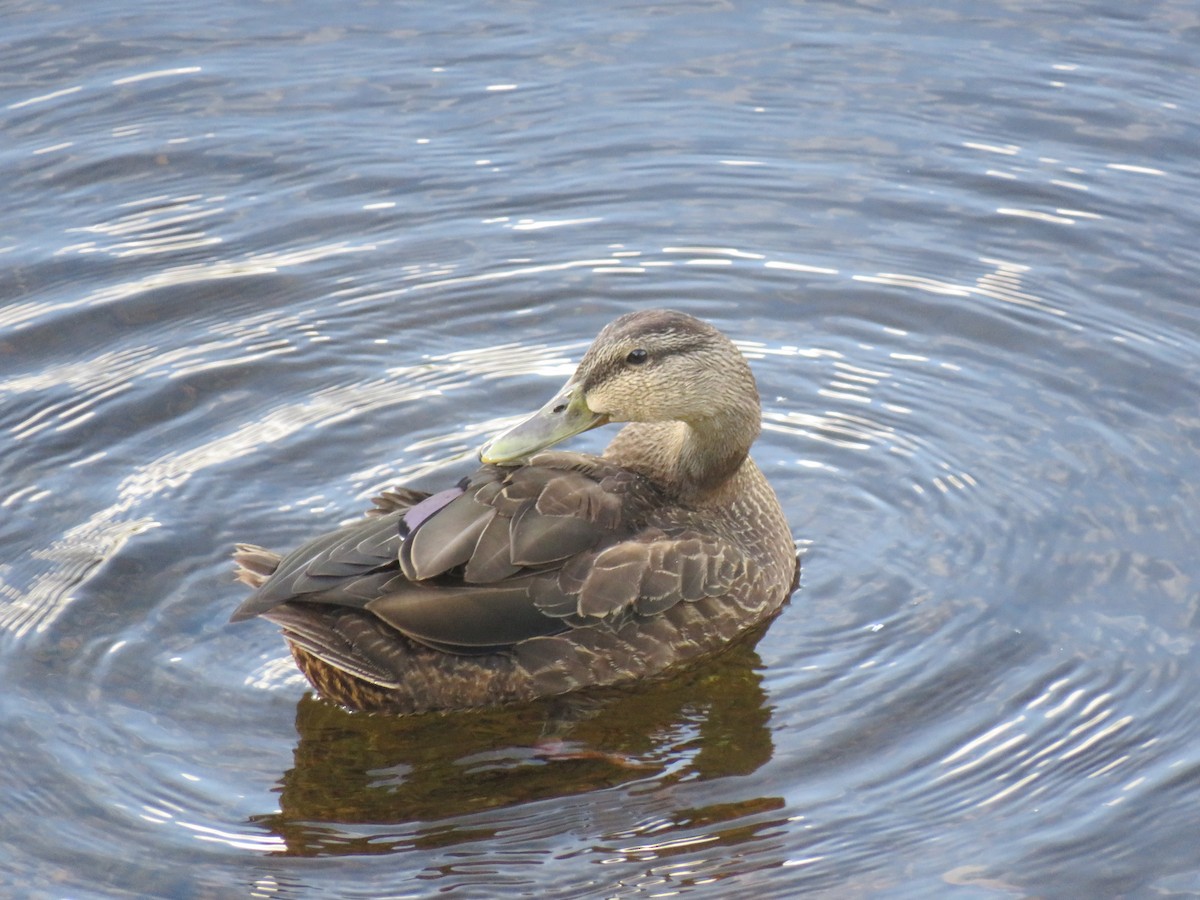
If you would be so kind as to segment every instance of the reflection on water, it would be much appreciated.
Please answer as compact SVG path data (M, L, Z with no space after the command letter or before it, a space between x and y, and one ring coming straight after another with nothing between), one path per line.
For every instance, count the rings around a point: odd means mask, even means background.
M770 760L773 748L754 634L707 666L655 684L492 711L421 716L402 719L352 714L308 695L297 706L296 728L299 733L293 767L280 778L279 812L254 816L253 821L282 838L288 855L308 856L390 853L400 849L481 840L489 835L453 822L464 816L642 782L661 792L678 783L749 774ZM755 799L703 810L679 809L672 820L659 821L653 830L662 841L678 828L712 827L721 842L721 824L752 812L783 807L781 797Z

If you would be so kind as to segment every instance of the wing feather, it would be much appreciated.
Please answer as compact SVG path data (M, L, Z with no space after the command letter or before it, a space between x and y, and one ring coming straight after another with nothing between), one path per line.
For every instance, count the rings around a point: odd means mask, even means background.
M543 614L533 602L530 593L531 583L540 575L526 575L498 585L477 586L469 585L431 587L409 583L397 585L398 590L372 600L365 605L366 609L402 633L420 642L453 649L457 652L491 652L535 636L562 632L566 627L562 621Z
M669 533L645 523L646 513L661 506L662 496L642 478L598 459L560 453L535 456L538 464L513 469L485 466L458 487L432 496L409 490L384 494L374 515L312 541L276 563L268 551L243 550L245 570L265 583L237 610L237 619L262 614L282 625L297 645L331 664L379 685L398 677L385 645L396 632L432 649L457 654L489 653L516 647L529 665L550 670L562 636L576 628L603 623L649 659L659 652L651 625L658 615L679 604L725 593L746 566L739 551L715 538L689 531ZM586 672L562 671L564 680L586 679Z
M480 535L475 548L466 565L463 575L464 580L469 583L482 584L499 582L516 574L521 571L521 567L513 563L512 558L509 520L498 515L493 515Z
M398 522L402 513L395 512L385 515L369 517L314 539L281 559L273 572L250 597L245 600L234 613L230 621L240 621L263 613L281 604L343 585L363 575L393 564L400 545Z
M405 575L413 581L419 581L440 575L457 566L463 565L470 559L479 538L494 513L491 509L474 501L469 493L457 498L419 524L404 543L399 556L400 565Z
M523 506L510 522L511 563L521 566L534 567L560 561L591 549L604 537L606 531L595 522L588 519L570 515L546 515L540 514L535 503L531 502Z

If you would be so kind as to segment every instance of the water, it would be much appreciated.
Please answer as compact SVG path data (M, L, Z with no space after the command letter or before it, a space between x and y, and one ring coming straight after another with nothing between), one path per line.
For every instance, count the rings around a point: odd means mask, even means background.
M3 8L0 276L0 659L2 892L35 897L779 896L1194 896L1200 893L1200 680L1198 327L1200 16L1189 2L724 5L516 4L46 4L35 0ZM373 491L399 481L434 488L461 477L482 439L546 400L599 327L620 312L653 303L708 317L741 342L759 376L767 426L754 454L779 491L805 562L800 593L756 643L656 687L512 710L400 721L349 715L310 698L270 625L225 623L241 596L227 557L237 539L284 548L358 514Z

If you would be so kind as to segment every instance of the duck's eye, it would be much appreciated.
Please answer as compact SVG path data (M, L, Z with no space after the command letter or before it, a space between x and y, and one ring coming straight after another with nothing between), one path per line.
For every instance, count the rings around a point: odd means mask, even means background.
M649 354L645 349L638 348L629 352L626 358L626 362L632 365L640 365L647 361Z

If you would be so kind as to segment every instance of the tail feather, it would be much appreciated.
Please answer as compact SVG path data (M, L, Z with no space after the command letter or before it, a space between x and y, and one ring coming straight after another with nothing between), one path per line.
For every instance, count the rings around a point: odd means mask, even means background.
M373 507L365 512L367 516L380 516L399 511L406 510L416 505L430 496L428 492L402 487L394 487L383 491L378 495L372 498Z
M233 556L235 567L235 577L240 581L256 589L262 586L276 570L282 558L279 554L261 547L249 544L237 544Z

